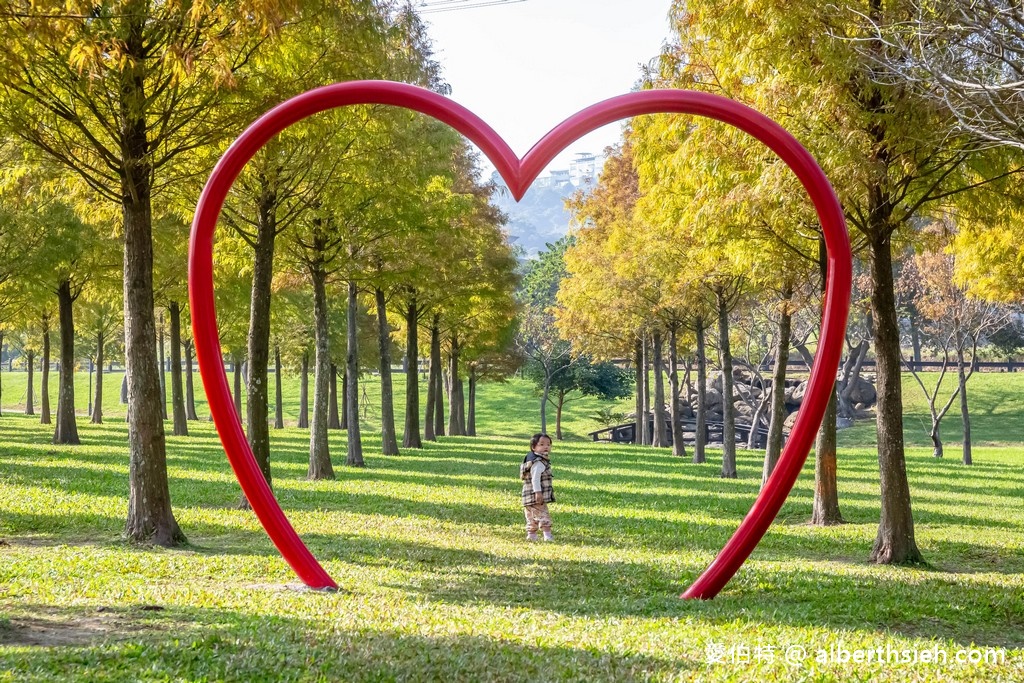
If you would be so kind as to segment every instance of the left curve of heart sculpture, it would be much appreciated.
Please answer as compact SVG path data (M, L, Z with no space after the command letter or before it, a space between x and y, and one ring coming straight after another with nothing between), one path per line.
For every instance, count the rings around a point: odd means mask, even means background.
M276 547L305 584L314 589L338 589L336 585L301 540L280 507L258 467L233 404L221 354L215 308L213 274L213 241L216 224L228 191L246 163L276 134L302 119L331 108L365 104L389 105L415 110L450 125L474 143L490 159L518 201L543 168L566 146L598 127L632 116L660 113L677 113L709 117L739 128L767 145L794 171L813 202L821 224L828 253L828 271L819 344L801 410L777 466L741 524L708 568L683 594L682 598L712 599L744 563L768 529L791 490L806 459L830 397L841 353L849 305L852 265L850 246L841 207L822 169L796 139L771 119L737 102L712 94L681 90L650 90L626 94L597 103L570 117L544 136L521 160L492 128L470 111L443 96L415 86L387 81L354 81L316 88L280 104L253 123L231 146L217 164L200 197L192 227L189 256L189 292L197 359L213 418L230 463L251 506Z

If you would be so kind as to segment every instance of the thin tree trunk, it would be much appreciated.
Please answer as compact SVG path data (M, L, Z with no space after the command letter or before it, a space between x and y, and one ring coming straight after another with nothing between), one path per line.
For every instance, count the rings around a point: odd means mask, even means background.
M719 287L716 291L718 302L719 354L722 373L723 429L723 461L721 477L726 478L737 478L736 458L735 423L733 396L733 366L729 338L728 303L723 288Z
M782 451L784 439L783 428L787 415L785 409L785 384L790 346L792 316L791 309L792 286L787 285L782 294L781 308L778 327L778 334L771 390L772 391L768 434L765 453L765 461L762 476L762 489L774 470Z
M79 444L75 411L74 376L74 338L73 305L75 298L72 293L70 280L63 280L57 289L61 343L61 360L59 380L56 427L52 442L56 444Z
M304 351L302 357L300 375L300 408L297 427L302 428L309 428L309 413L308 409L309 383L308 384L309 366L308 351Z
M837 434L836 423L838 411L838 386L833 382L832 390L821 425L816 438L815 451L815 488L812 509L811 525L819 526L843 524L838 498L837 467ZM826 246L823 238L819 238L819 265L822 293L826 291L828 276L827 268L828 264ZM813 360L804 345L798 349L810 368Z
M969 466L973 464L971 429L966 382L967 384L966 366L964 357L963 348L958 348L958 374L960 405L963 432L962 463Z
M422 448L419 420L419 388L418 337L418 310L415 296L410 300L406 313L406 407L403 438L402 446L406 448Z
M314 318L315 340L314 386L313 407L310 434L310 457L307 475L309 479L335 479L329 451L328 430L328 421L331 363L330 350L328 308L326 296L326 276L322 270L315 267L310 269L310 274L314 292Z
M643 445L644 440L643 435L645 431L644 406L644 361L643 340L642 336L635 341L634 348L635 386L635 420L634 443L638 445Z
M431 333L431 380L434 384L433 434L430 440L436 440L436 437L445 435L444 426L444 405L443 401L444 389L443 385L440 334L440 315L435 313Z
M435 378L435 372L440 372L433 354L435 327L431 327L431 332L430 359L428 372L426 400L424 422L424 440L436 441L436 435L434 431L435 417L437 398L437 382Z
M51 416L49 396L49 373L51 361L50 354L51 354L50 333L49 328L45 327L43 334L43 351L41 365L40 400L40 424L51 424Z
M652 340L654 383L654 403L653 407L654 423L652 445L656 447L663 447L667 445L665 442L667 437L664 411L665 397L663 363L663 341L660 329L655 329Z
M177 436L188 436L187 418L184 399L181 365L181 308L178 302L169 303L170 325L171 396L173 424L173 434ZM250 424L250 442L252 428Z
M394 396L391 369L391 334L386 312L386 303L384 293L381 289L375 287L375 298L377 310L380 353L382 454L387 455L399 455L394 414Z
M653 437L652 417L650 368L651 362L651 349L645 332L643 346L643 371L644 381L643 412L644 416L643 423L644 424L642 445L652 445Z
M282 383L282 368L280 350L279 345L275 345L274 350L275 372L275 418L274 429L284 429L283 410Z
M697 464L706 462L706 455L705 451L707 432L707 394L706 390L707 374L707 366L705 332L706 328L704 318L697 318L696 326L697 397L695 439L693 462Z
M340 430L342 426L339 414L338 393L337 381L338 371L337 367L335 363L331 363L330 368L330 392L328 422L328 430Z
M469 389L468 406L467 427L466 431L467 435L473 437L477 436L476 431L476 390L477 386L476 367L475 363L470 363L468 381Z
M669 335L669 363L670 413L673 456L686 457L683 428L682 423L683 418L680 409L680 396L681 392L678 368L678 342L677 337L678 325L674 323L668 327Z
M349 421L349 375L347 367L342 371L342 384L340 417L341 421L340 425L342 430L348 431Z
M465 436L464 415L464 407L462 381L459 375L460 354L461 350L457 334L453 332L451 336L451 351L449 359L449 370L448 375L450 387L449 398L449 419L448 434L454 436Z
M193 372L193 344L191 340L183 341L185 362L185 403L187 420L195 421L199 419L196 412Z
M97 373L95 389L95 394L93 402L91 418L91 423L96 424L102 424L103 378L104 347L106 340L103 330L97 330L97 358L96 365Z
M159 317L158 338L158 355L160 370L159 377L161 401L161 412L163 421L168 419L167 406L166 377L165 347L164 330L164 316L162 310Z
M359 370L357 312L357 287L355 281L348 281L347 333L347 373L348 379L347 400L348 432L346 465L360 467L364 467L359 418L359 401L358 388Z
M232 364L233 387L232 391L234 407L240 419L242 416L242 373L241 371L242 365L240 356L236 354L231 354Z
M903 430L900 347L900 335L895 305L890 239L887 231L880 231L870 242L871 278L871 308L875 324L875 347L877 378L877 439L880 471L881 509L879 529L870 557L872 561L881 564L895 564L921 561L922 557L915 541L911 502L905 462Z
M34 415L34 383L33 379L35 354L30 352L26 354L27 364L27 385L26 402L25 415Z
M120 401L121 405L127 405L128 401L128 381L127 372L126 370L122 377Z

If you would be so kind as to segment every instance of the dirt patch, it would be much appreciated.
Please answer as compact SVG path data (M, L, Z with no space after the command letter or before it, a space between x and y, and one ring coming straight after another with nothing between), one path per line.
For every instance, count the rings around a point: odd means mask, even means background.
M32 646L37 647L75 647L92 645L105 641L133 638L144 632L156 632L165 630L162 625L152 623L152 613L163 608L147 605L129 609L100 607L86 613L72 614L55 610L0 620L0 645Z

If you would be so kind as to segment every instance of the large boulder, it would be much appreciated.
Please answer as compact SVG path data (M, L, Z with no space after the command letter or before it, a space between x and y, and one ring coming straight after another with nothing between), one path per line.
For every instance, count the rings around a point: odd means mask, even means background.
M799 415L799 411L795 411L788 415L784 422L784 430L791 431Z
M868 406L873 405L877 398L877 393L875 387L863 377L858 377L850 381L854 384L849 389L849 394L850 402L854 404L861 404Z

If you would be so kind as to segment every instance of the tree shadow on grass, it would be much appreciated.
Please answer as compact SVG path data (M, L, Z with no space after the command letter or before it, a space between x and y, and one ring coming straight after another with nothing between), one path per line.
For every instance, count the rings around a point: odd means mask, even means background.
M0 653L5 643L19 647L5 654L5 666L15 680L31 683L56 680L119 681L145 676L146 680L345 681L443 680L490 681L553 680L638 681L686 674L699 666L695 661L661 659L646 655L610 653L602 650L552 645L539 638L533 644L468 635L414 635L392 630L361 629L354 631L332 628L330 622L255 615L226 610L169 607L157 612L140 612L139 608L110 608L102 612L93 607L59 609L29 605L7 623L6 636L0 631ZM75 634L73 642L42 645L26 641L25 634L46 628ZM327 612L336 596L310 594L307 599L323 603Z

